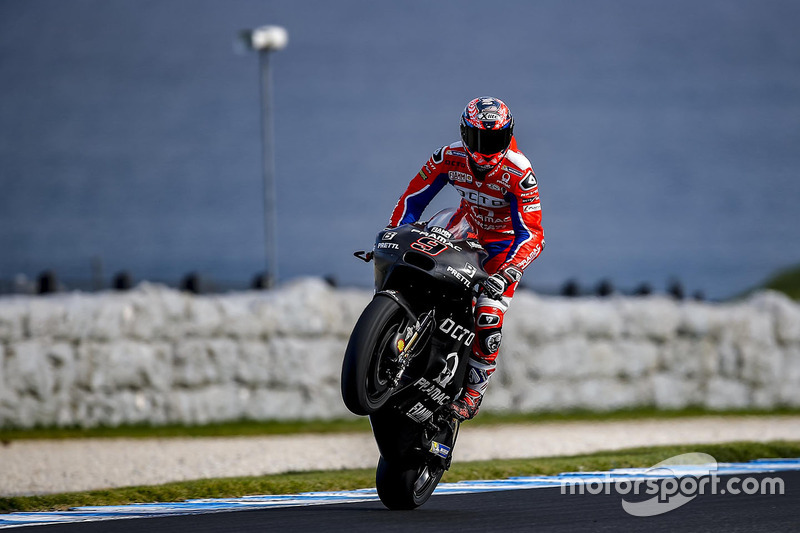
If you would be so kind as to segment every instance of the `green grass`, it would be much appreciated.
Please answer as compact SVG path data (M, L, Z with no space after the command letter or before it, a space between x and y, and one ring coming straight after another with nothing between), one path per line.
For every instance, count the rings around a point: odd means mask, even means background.
M173 425L162 426L132 425L113 427L83 428L74 427L62 428L16 428L0 429L0 442L24 439L110 438L151 438L257 436L306 433L369 432L370 426L366 417L353 418L338 420L284 421L242 421L195 426ZM522 413L504 413L483 412L468 424L478 426L509 424L526 424L546 422L596 421L611 420L630 420L652 418L674 418L708 416L752 416L775 415L800 415L800 408L785 408L765 410L754 409L714 411L699 407L692 407L678 410L658 410L654 408L639 408L597 413L584 410L560 412Z
M199 498L241 497L246 495L283 494L325 490L347 490L374 486L374 470L370 469L293 473L266 476L212 479L147 486L50 495L0 498L0 512L63 510L78 506L101 505L117 505L147 502L171 502ZM462 463L455 462L444 478L444 482L480 479L498 479L522 475L551 475L569 471L592 471L631 467L648 467L675 455L692 452L708 453L720 462L738 462L761 458L800 457L800 442L777 441L768 443L742 442L723 444L649 447L565 457L470 462Z

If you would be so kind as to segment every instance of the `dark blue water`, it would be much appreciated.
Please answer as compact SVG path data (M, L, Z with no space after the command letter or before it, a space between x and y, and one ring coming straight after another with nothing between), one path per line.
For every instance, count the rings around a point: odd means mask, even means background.
M272 23L286 26L291 37L287 49L273 56L281 277L331 274L348 283L370 284L371 269L351 258L350 251L368 246L408 181L435 148L456 139L459 112L470 98L488 93L504 99L515 114L519 144L532 160L540 182L547 248L525 276L533 286L556 287L572 275L588 286L607 276L622 288L647 280L660 289L672 275L713 297L725 297L755 284L776 269L800 262L800 3L789 1L679 1L401 2L0 0L0 279L53 267L65 278L89 278L91 257L101 257L107 274L125 268L137 278L175 279L192 269L221 280L249 280L264 264L258 69L255 55L235 55L232 44L239 29ZM456 202L456 196L447 190L437 207Z

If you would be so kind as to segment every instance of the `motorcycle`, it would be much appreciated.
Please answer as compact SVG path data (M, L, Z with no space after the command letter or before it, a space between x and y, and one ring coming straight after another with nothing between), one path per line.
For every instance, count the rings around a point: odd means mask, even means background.
M436 214L426 223L411 223L379 232L372 252L355 252L355 256L367 262L374 259L375 295L361 315L352 331L343 361L341 386L344 403L352 413L369 417L380 455L376 473L376 485L379 497L386 507L393 510L414 509L427 501L450 465L460 422L452 416L448 406L461 393L474 333L474 299L488 275L481 266L486 254L468 223L455 209L446 209Z

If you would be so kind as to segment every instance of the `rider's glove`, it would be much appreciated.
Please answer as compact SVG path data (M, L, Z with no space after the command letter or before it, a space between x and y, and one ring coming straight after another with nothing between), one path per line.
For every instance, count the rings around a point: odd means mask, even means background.
M522 275L521 271L514 267L506 267L491 276L483 282L484 294L490 298L496 300L501 300L503 295L509 286L521 279Z

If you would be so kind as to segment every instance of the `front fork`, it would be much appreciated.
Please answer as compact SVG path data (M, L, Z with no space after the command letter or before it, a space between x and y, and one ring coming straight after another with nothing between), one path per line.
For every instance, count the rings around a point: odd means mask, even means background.
M390 379L392 383L392 387L397 387L405 371L414 357L418 352L413 351L416 347L425 345L425 335L429 326L435 322L434 308L426 313L416 320L415 325L407 327L405 331L399 332L395 340L395 347L398 353L394 360L396 367L394 374Z

